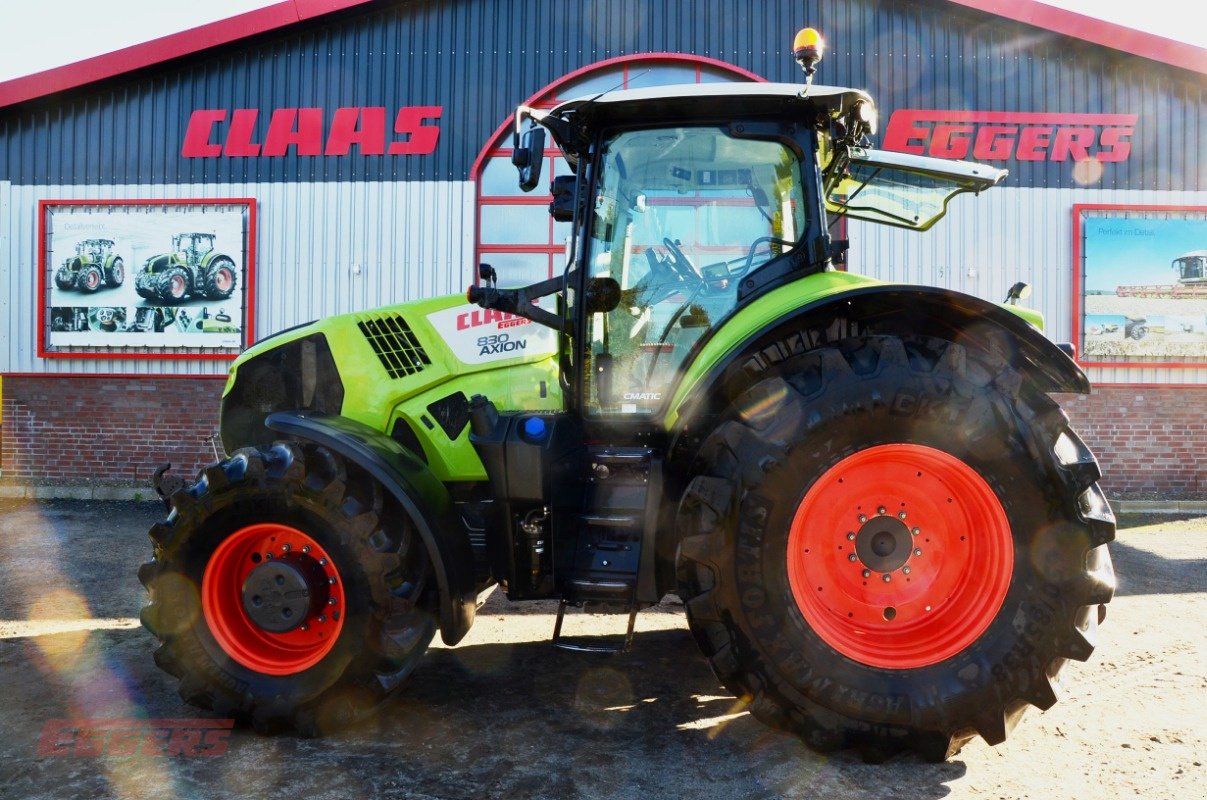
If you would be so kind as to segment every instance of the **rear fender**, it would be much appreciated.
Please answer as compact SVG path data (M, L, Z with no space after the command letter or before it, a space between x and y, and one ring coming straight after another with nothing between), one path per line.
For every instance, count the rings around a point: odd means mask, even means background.
M406 511L418 530L430 556L440 592L440 625L442 640L449 645L455 645L473 625L476 603L473 554L468 536L454 520L447 489L421 461L391 438L359 422L342 416L278 411L268 416L264 423L273 431L327 447L366 470L388 490Z
M1090 382L1075 362L1035 326L1003 307L969 295L938 288L881 284L873 284L815 298L767 323L726 354L716 359L693 385L676 393L677 403L668 414L668 427L679 428L723 410L733 399L779 361L798 352L852 336L867 335L927 335L1000 356L1040 392L1090 393Z

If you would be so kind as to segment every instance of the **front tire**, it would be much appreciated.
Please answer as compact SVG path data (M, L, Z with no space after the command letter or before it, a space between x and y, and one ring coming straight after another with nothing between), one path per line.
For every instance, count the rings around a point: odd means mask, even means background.
M1053 681L1066 659L1086 660L1115 583L1106 544L1114 537L1114 519L1097 484L1098 466L1051 399L1029 388L1004 362L947 342L923 338L865 337L798 355L736 400L725 421L702 445L677 520L685 532L678 558L679 583L693 633L720 679L767 724L794 732L820 751L856 747L874 761L909 748L934 761L953 755L977 732L991 744L1001 743L1029 704L1048 709L1056 700Z
M150 531L155 556L138 573L150 596L141 621L162 642L154 657L159 667L180 679L179 690L184 701L234 718L267 732L292 729L304 735L320 735L363 718L406 679L421 657L435 632L431 570L422 541L404 513L372 478L325 448L279 442L267 449L245 449L206 470L196 483L171 495L172 514Z

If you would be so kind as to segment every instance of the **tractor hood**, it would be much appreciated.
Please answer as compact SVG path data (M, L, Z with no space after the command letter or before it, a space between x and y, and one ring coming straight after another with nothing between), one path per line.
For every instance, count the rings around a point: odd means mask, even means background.
M349 417L382 432L392 433L400 417L422 437L439 433L453 439L467 438L459 427L440 430L447 418L459 418L462 405L476 392L489 396L501 410L518 409L561 410L562 400L557 375L557 337L553 330L513 315L468 304L464 296L454 295L336 316L283 331L260 342L241 355L231 366L222 404L221 427L223 444L229 453L238 447L271 442L272 434L262 425L265 418L276 411L312 411ZM465 477L452 467L446 473L431 464L441 478ZM451 450L447 444L433 458L443 457ZM474 457L475 474L482 469Z

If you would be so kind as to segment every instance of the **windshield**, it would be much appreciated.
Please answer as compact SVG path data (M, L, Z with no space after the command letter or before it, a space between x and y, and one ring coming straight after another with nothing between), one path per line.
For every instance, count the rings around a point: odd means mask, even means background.
M733 138L723 128L681 127L623 132L604 143L587 254L591 277L617 280L622 298L615 310L591 314L587 319L586 344L588 388L585 406L589 412L652 413L657 410L676 373L695 344L735 306L738 279L792 248L807 228L798 157L784 142Z

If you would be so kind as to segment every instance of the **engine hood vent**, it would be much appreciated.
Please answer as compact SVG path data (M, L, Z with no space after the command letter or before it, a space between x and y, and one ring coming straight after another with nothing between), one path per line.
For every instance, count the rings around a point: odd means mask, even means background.
M374 314L370 315L357 315L358 326L379 358L390 377L395 379L408 376L419 372L431 364L431 360L402 316L395 314Z

